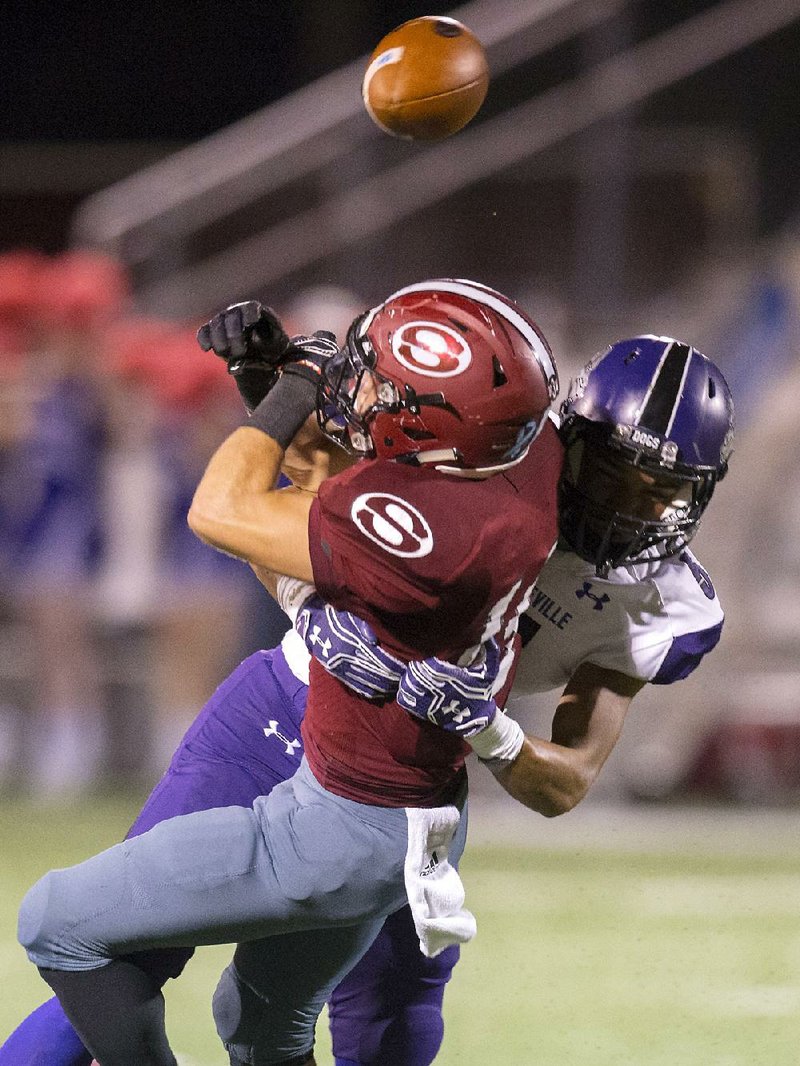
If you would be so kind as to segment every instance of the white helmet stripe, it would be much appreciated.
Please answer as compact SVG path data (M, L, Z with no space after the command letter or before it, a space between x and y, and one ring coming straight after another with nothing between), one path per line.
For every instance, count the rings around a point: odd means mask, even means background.
M358 326L358 332L357 334L360 338L365 336L377 312L383 308L384 304L380 304L368 311L362 318Z
M492 309L513 326L522 335L533 350L546 378L548 387L553 381L557 387L558 379L555 365L550 354L538 333L524 317L511 305L498 297L494 290L480 284L464 279L436 279L410 285L395 292L385 302L409 293L432 290L449 292L469 298ZM367 317L361 331L362 334L371 322L372 312Z

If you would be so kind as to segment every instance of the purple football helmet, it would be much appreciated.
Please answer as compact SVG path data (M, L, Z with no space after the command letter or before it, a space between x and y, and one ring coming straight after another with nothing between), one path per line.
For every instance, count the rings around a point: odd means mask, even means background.
M670 338L645 335L617 342L592 360L572 383L561 409L561 435L567 452L560 487L560 535L579 556L593 563L601 577L611 568L644 559L666 558L679 552L693 538L716 485L726 474L732 447L734 424L733 400L725 379L715 364L691 346Z

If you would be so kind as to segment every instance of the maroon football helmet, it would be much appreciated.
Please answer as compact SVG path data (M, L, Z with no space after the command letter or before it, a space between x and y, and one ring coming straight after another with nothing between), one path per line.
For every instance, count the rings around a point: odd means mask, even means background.
M535 323L507 297L481 284L463 279L437 279L406 286L353 322L343 350L324 367L317 412L322 430L334 441L361 455L431 464L450 473L495 473L521 460L542 426L559 388L556 368L548 343Z

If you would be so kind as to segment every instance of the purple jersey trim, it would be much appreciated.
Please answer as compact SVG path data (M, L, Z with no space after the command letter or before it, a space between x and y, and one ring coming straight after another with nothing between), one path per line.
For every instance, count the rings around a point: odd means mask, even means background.
M666 685L688 677L700 663L704 655L713 649L719 641L723 623L722 621L714 627L700 631L684 634L675 638L657 673L650 683Z

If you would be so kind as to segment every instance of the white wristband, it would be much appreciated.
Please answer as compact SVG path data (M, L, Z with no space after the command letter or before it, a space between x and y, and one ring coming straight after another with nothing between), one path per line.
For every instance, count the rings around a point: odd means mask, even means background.
M280 606L289 617L293 624L296 620L299 610L303 605L316 591L315 587L307 582L282 575L277 580L276 599Z
M468 742L477 756L483 761L509 763L517 757L524 743L525 733L518 723L500 710L487 728L469 738Z

